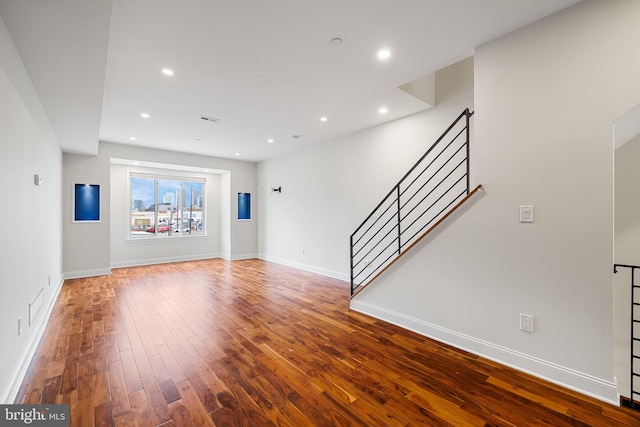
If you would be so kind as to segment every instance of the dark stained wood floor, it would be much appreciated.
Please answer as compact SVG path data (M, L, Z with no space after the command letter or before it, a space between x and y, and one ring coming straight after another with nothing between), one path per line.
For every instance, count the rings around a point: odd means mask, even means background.
M462 426L583 426L640 426L640 413L610 405L428 339L348 309L349 286L343 282L258 260L228 262L220 259L113 270L113 275L66 281L16 402L26 403L70 403L72 426L110 425L175 426L189 425L244 426L404 426L413 425Z

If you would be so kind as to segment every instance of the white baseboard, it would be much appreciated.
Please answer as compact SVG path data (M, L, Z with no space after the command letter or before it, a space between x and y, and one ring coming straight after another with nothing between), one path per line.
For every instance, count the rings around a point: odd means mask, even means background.
M17 396L30 364L36 353L37 348L41 340L61 289L64 282L63 277L60 277L56 286L52 288L53 293L51 297L47 299L47 305L44 309L37 323L37 328L31 338L20 358L20 363L12 375L6 388L0 397L0 404L13 404Z
M251 253L247 254L240 254L232 255L230 259L228 258L226 258L232 261L258 258L258 254L254 253Z
M222 256L218 253L210 253L206 254L190 255L156 258L121 261L111 262L111 268L135 267L136 266L151 265L171 263L175 262L194 261L206 259L220 258Z
M91 277L107 275L111 275L111 268L101 268L103 269L82 270L78 271L64 272L64 279L66 280L71 279Z
M374 305L356 299L350 301L350 309L366 314L458 348L513 368L619 407L619 396L615 382L608 381L525 354L466 335Z
M261 254L257 257L266 261L272 262L305 271L310 272L324 276L348 282L350 279L348 274L342 273L335 271L321 268L288 260Z

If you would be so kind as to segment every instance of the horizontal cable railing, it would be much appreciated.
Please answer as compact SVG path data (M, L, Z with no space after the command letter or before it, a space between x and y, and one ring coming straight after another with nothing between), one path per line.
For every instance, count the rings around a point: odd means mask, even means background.
M470 193L469 164L469 122L473 113L466 108L449 127L383 199L354 232L350 237L351 271L351 295L371 280L413 243L421 238L422 234L447 213L453 206Z
M626 399L621 397L621 404L637 411L640 411L640 285L635 283L636 270L640 270L640 266L623 264L614 264L614 273L617 273L619 268L630 269L631 274L630 283L630 293L631 297L630 306L630 320L631 324L630 333L630 396Z

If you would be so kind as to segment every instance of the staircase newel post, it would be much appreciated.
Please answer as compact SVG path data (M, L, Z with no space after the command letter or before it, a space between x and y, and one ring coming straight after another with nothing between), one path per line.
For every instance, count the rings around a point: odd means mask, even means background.
M397 191L397 217L398 227L397 225L398 231L398 253L400 256L402 248L401 239L401 211L400 194L401 196L400 190L400 186L399 183L396 187Z
M353 242L353 235L351 235L350 238L350 277L351 295L353 295L354 289L354 262L353 251L354 247Z
M466 114L466 143L465 141L466 147L466 192L468 196L470 189L470 120L471 114L468 108L465 110Z

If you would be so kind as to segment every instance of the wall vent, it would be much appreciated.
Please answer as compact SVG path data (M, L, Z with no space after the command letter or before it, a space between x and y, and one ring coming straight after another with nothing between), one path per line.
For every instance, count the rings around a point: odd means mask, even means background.
M31 326L36 316L42 308L43 300L44 288L41 288L37 295L29 305L29 326Z
M200 118L202 120L213 122L217 123L218 122L221 120L218 118L213 117L209 116L201 115Z

